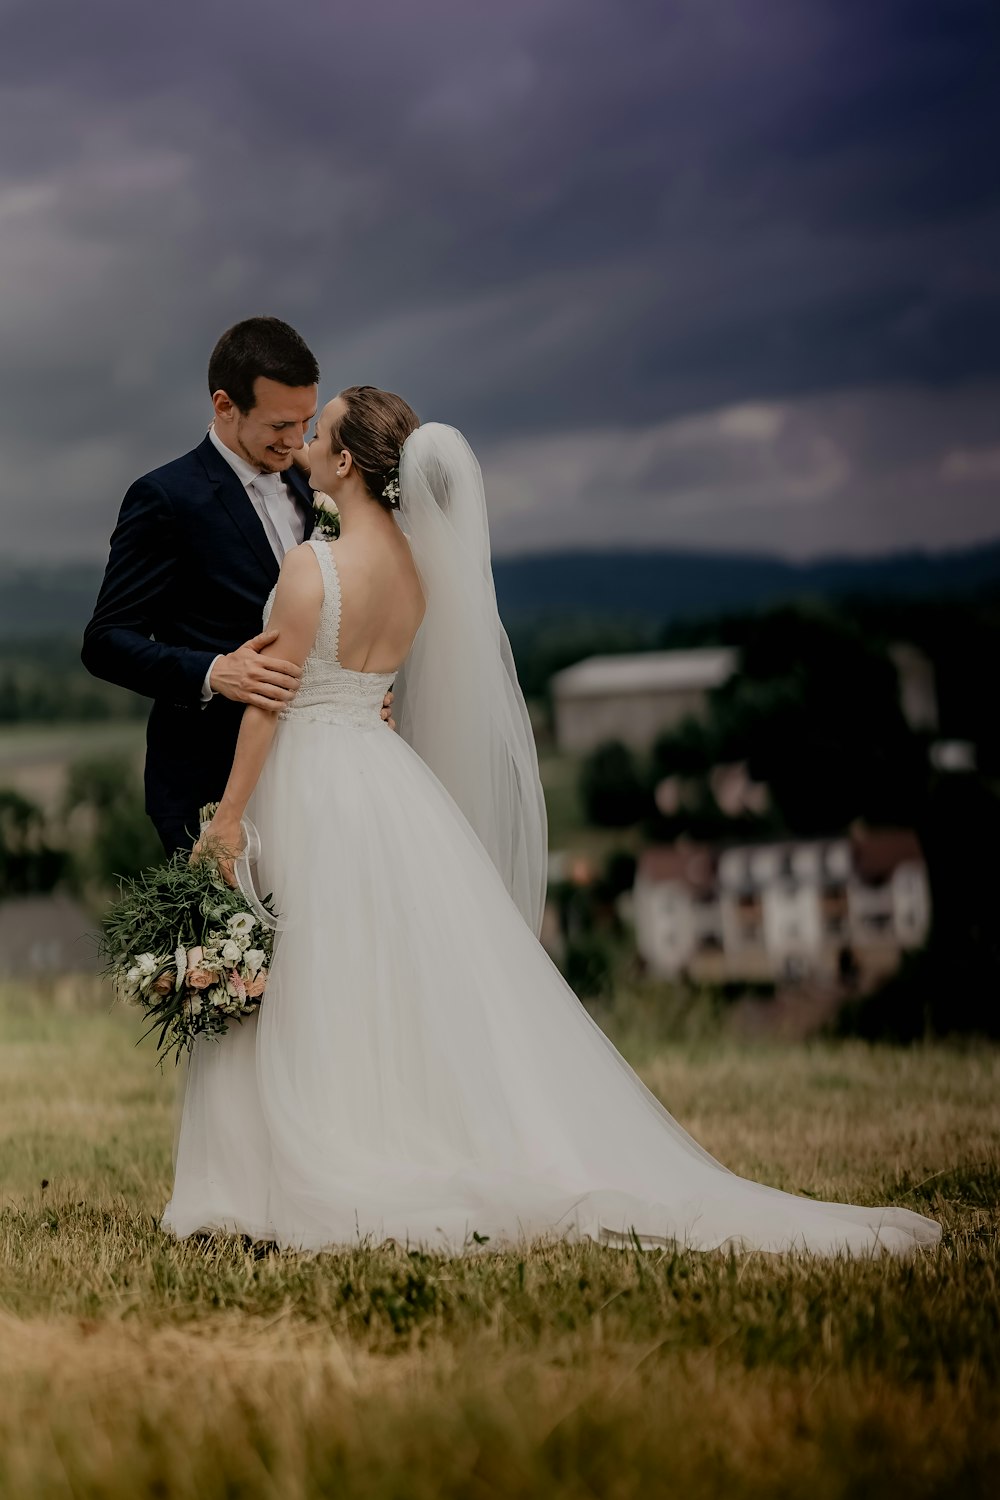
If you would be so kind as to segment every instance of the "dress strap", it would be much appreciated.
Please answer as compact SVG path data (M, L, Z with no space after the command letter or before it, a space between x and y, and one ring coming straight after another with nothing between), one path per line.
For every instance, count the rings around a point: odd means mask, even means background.
M341 615L341 592L339 576L331 547L326 538L321 536L314 536L309 539L309 544L315 551L324 580L324 609L329 611L330 618L327 650L331 659L339 663L339 642Z

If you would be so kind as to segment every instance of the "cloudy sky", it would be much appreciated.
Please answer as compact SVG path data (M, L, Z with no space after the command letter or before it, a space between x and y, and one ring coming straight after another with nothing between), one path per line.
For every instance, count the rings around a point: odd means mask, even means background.
M100 557L129 479L194 445L208 421L204 368L216 334L241 316L270 311L296 324L318 354L326 392L369 381L402 391L422 415L460 425L480 452L488 478L496 551L650 545L781 551L794 557L961 545L1000 535L1000 202L997 8L993 0L378 0L170 0L0 0L5 42L0 62L0 558Z

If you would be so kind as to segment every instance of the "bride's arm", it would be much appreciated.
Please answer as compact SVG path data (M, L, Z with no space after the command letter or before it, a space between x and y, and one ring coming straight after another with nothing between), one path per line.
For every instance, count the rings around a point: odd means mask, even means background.
M275 651L280 641L282 655L299 666L303 665L315 641L323 600L323 581L318 560L312 548L303 544L285 555L267 628L278 631ZM208 838L226 851L238 852L241 844L240 824L248 802L261 773L277 727L278 715L248 705L243 713L233 766L218 810L193 852L198 854ZM219 861L223 875L230 884L234 883L232 858L223 856Z

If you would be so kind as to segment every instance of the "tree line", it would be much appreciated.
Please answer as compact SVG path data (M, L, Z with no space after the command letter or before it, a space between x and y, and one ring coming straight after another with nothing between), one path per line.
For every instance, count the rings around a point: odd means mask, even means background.
M993 705L989 674L1000 640L1000 616L992 604L875 607L860 600L852 613L817 606L779 609L753 619L719 621L714 640L740 649L740 672L710 695L707 714L661 736L645 757L614 741L597 748L580 766L580 794L589 821L606 826L637 827L644 841L670 842L683 837L717 844L838 835L855 822L915 829L927 863L933 915L929 940L880 991L842 1012L841 1026L861 1035L912 1039L927 1032L1000 1034L1000 923L1000 719ZM920 646L936 667L939 725L935 731L911 727L903 713L890 646L901 639ZM713 773L732 761L743 763L749 781L767 790L766 801L734 816L719 804ZM976 759L962 771L941 770L931 751L941 738L967 741ZM670 633L673 644L694 644L690 636Z

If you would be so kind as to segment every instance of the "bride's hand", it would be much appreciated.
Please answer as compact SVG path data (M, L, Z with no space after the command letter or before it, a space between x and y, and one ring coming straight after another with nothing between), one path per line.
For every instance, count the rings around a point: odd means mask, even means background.
M207 826L192 850L190 863L206 857L215 859L225 883L234 889L237 884L234 871L234 862L242 847L242 832L239 821L234 822L230 819L215 816Z

